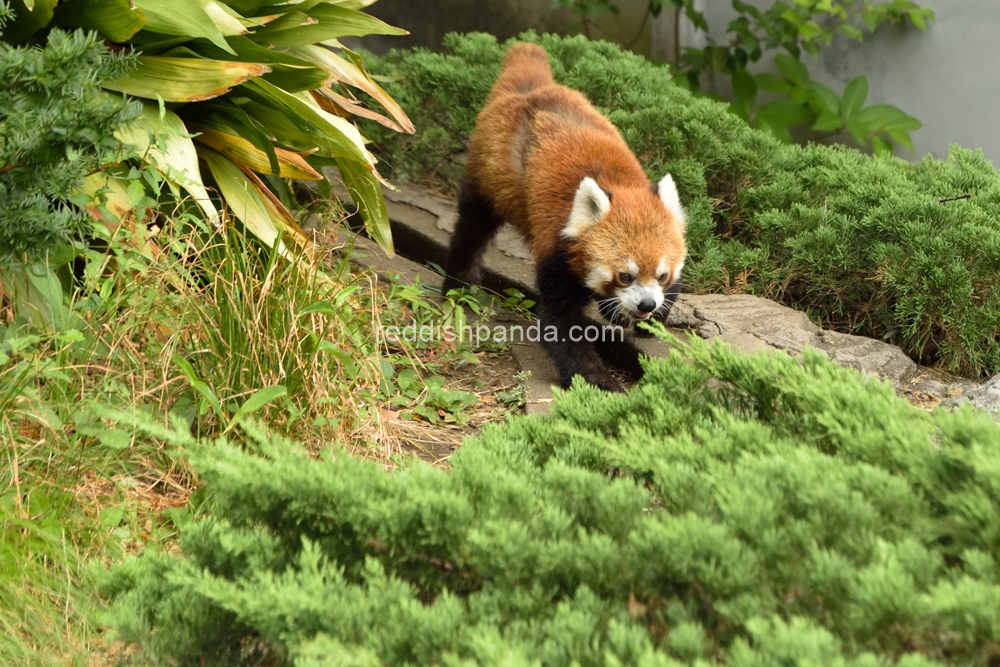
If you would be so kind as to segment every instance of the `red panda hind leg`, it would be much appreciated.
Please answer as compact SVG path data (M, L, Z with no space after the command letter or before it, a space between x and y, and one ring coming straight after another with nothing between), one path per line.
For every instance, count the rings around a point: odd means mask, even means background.
M442 294L446 294L452 289L481 284L481 267L483 254L502 223L490 201L482 195L476 183L467 177L463 182L460 190L458 206L458 219L451 239L446 270L446 277L442 286Z
M564 248L558 248L551 256L541 261L537 268L537 283L541 297L540 306L540 323L543 342L558 371L562 386L568 389L574 375L580 375L589 383L607 391L625 392L625 385L609 371L599 356L593 343L586 340L587 327L594 325L583 315L583 309L587 302L593 298L593 292L574 277L569 265L568 254Z

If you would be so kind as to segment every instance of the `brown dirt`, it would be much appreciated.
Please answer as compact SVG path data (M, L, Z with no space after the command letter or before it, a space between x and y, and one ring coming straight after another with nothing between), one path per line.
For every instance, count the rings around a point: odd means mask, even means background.
M462 443L465 438L477 436L486 424L503 421L516 407L509 406L502 401L499 393L513 389L518 383L514 376L521 370L508 349L498 352L485 352L477 354L480 363L467 365L444 374L445 382L444 389L469 391L479 397L479 402L462 413L469 420L463 424L454 424L441 422L434 424L418 418L407 420L400 419L398 411L383 409L381 413L386 434L393 451L416 456L432 464L446 466L451 455Z

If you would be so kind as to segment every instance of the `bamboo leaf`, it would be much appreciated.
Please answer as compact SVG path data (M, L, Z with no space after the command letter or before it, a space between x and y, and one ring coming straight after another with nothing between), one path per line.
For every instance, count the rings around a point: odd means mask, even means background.
M323 176L310 166L303 157L296 153L279 148L274 148L279 168L278 174L272 170L268 155L245 139L211 129L203 129L196 138L198 142L210 147L237 164L261 173L270 173L283 177L310 180L320 180Z
M227 93L231 88L271 70L265 65L238 62L155 56L139 56L139 68L129 74L104 84L104 88L148 99L160 98L168 102L189 102L211 99Z

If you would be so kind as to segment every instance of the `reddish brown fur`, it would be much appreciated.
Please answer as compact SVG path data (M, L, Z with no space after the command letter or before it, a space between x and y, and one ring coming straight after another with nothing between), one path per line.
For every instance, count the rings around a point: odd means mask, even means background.
M471 138L466 178L488 196L500 217L515 226L529 242L536 262L552 253L570 216L574 196L583 178L590 175L612 199L611 212L571 247L570 266L582 281L595 264L606 265L613 274L621 268L614 264L627 257L635 260L642 269L638 279L647 280L665 255L671 268L685 259L683 229L654 194L642 168L613 125L596 110L582 94L554 82L545 51L537 45L522 43L510 49Z

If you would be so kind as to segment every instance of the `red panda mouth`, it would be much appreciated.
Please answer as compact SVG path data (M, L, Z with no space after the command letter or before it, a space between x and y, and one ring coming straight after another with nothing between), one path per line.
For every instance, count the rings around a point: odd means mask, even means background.
M651 317L651 313L645 313L639 312L637 313L633 313L632 316L633 317L639 320L645 320L650 318Z

